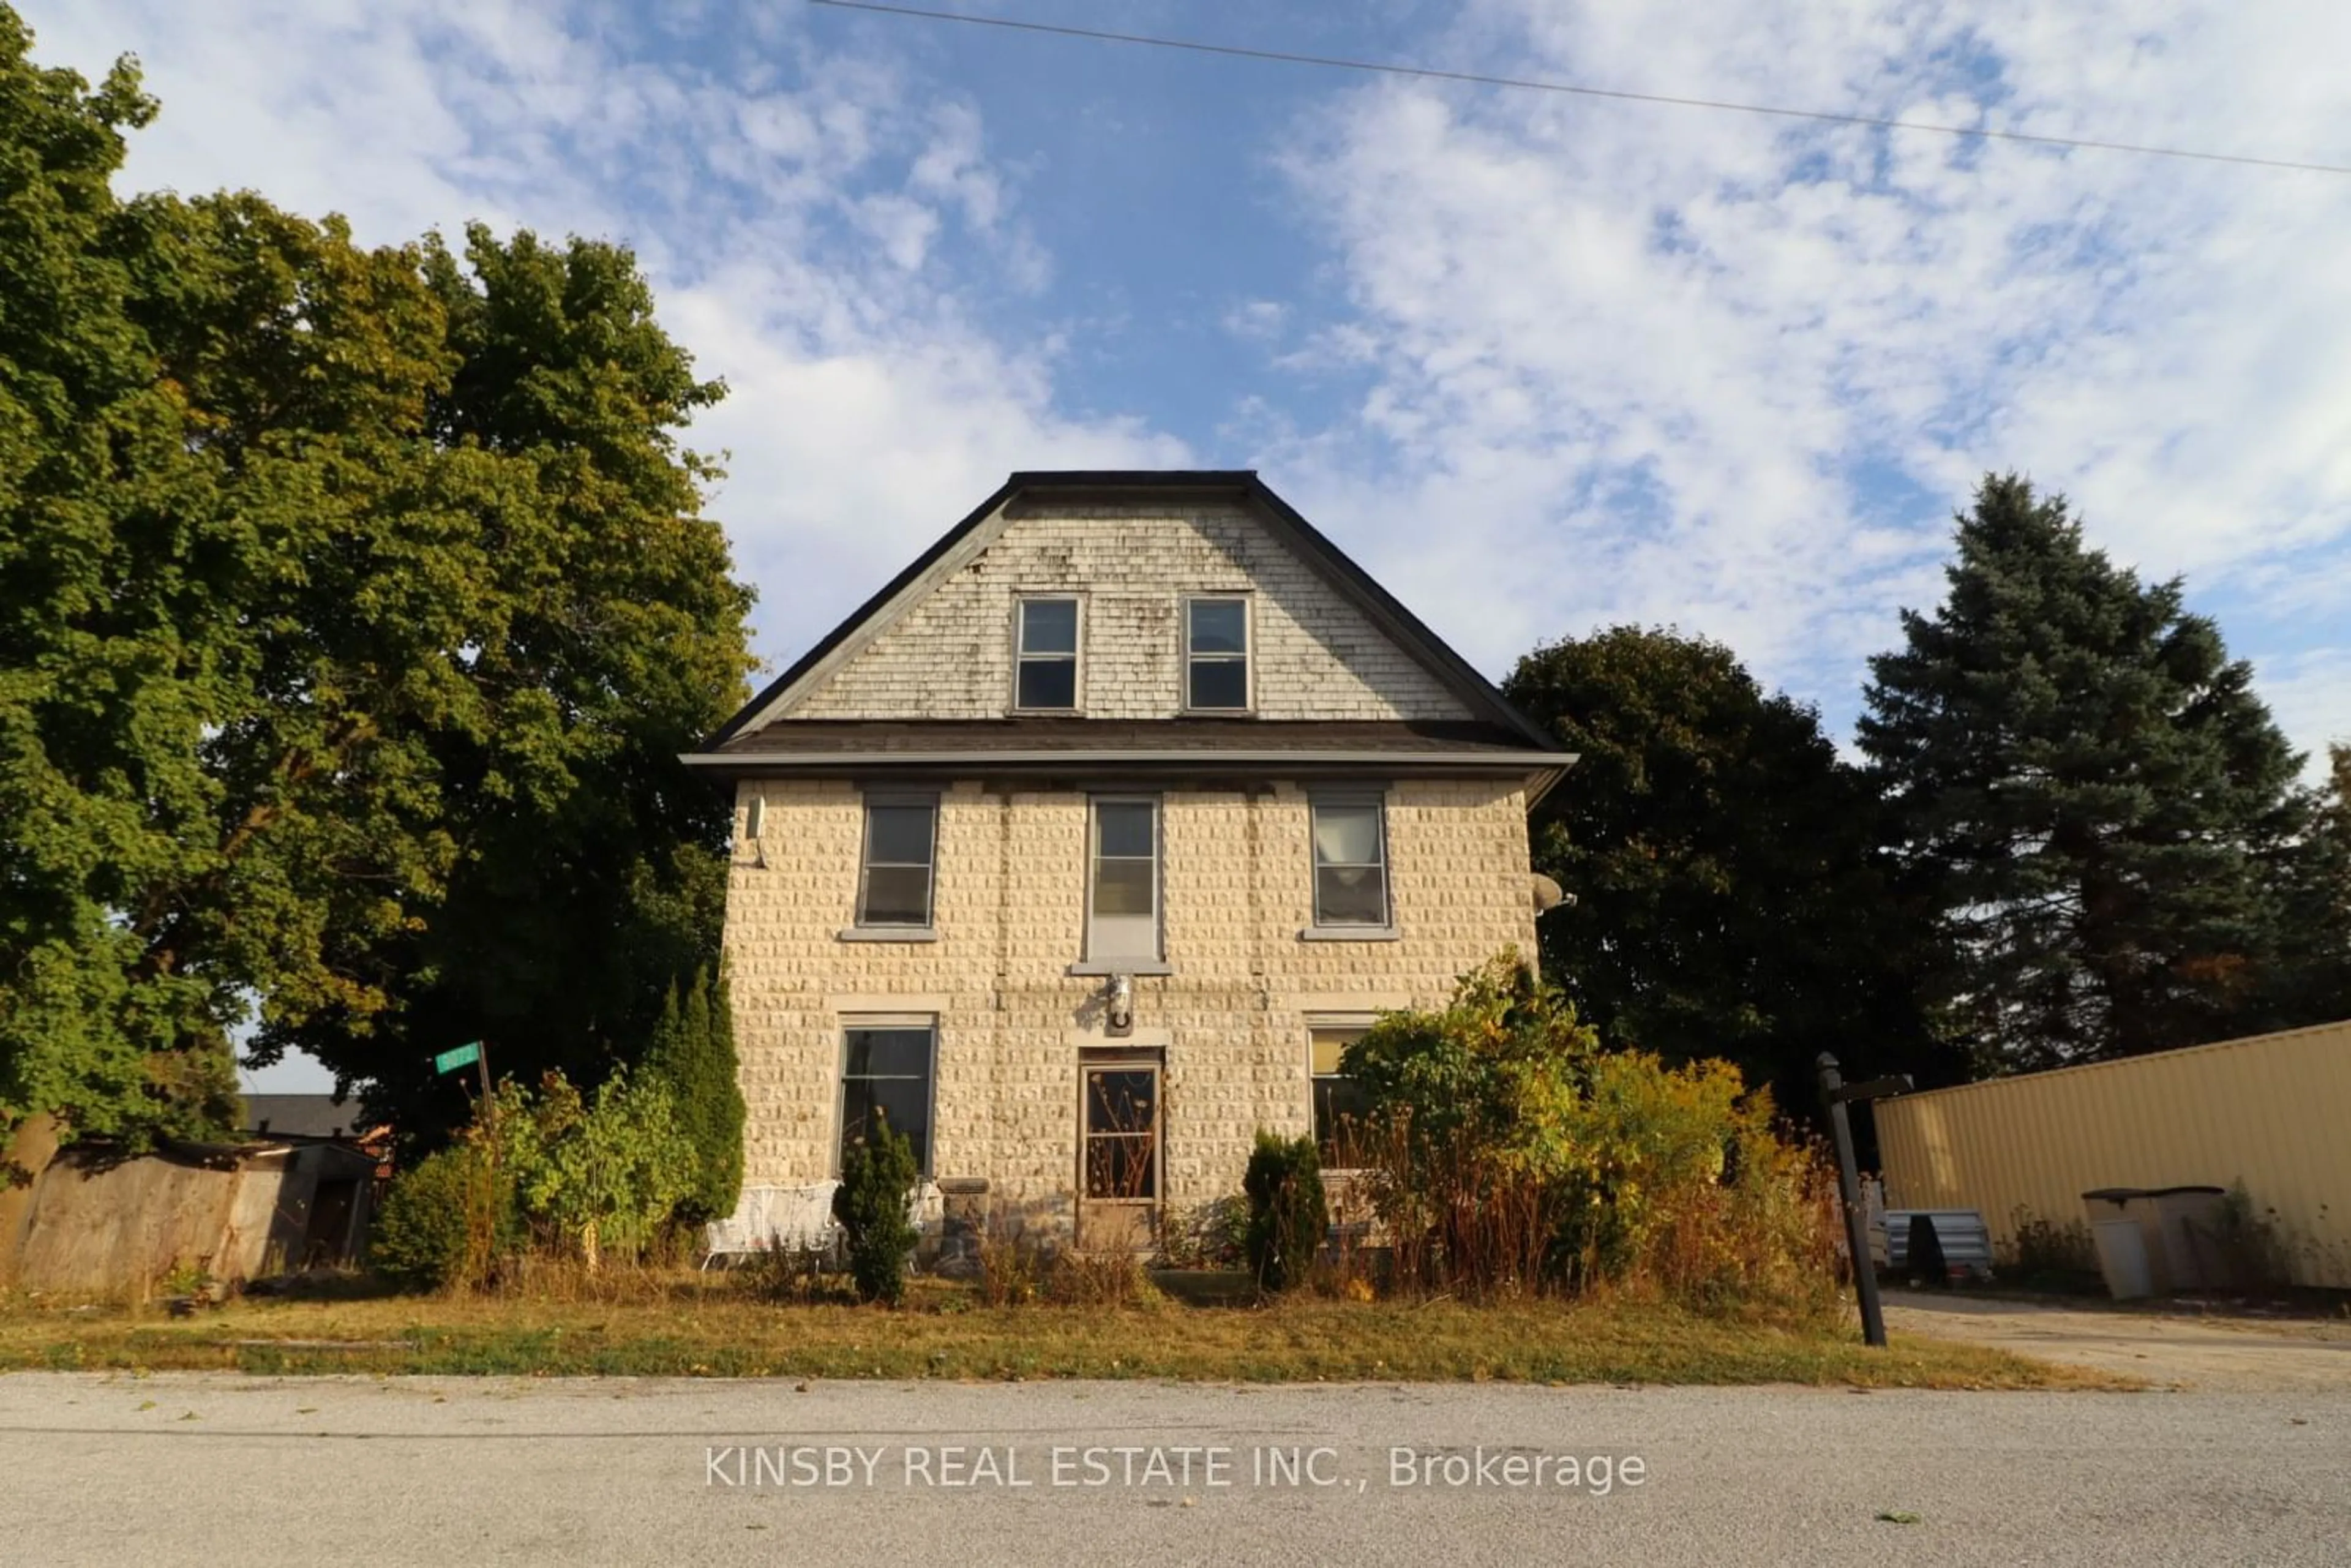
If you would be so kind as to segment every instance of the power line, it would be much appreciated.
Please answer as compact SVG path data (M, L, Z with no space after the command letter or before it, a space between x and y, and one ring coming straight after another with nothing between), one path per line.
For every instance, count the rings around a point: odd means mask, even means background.
M1557 82L1154 37L876 3L872 0L809 0L811 5L883 15L1264 61L1451 82L1541 91L1631 102L1720 110L1886 130L1918 131L1952 136L2333 174L2351 174L2350 166L2056 136L1597 88Z

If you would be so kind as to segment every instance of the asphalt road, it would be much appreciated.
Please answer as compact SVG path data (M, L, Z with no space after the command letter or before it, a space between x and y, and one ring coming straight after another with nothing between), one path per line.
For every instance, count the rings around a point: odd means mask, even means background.
M258 1379L234 1375L0 1375L0 1563L10 1564L471 1564L1304 1563L2344 1563L2351 1561L2351 1395L2338 1390L2112 1395L1378 1385L1251 1388L1123 1384L924 1385L764 1382Z

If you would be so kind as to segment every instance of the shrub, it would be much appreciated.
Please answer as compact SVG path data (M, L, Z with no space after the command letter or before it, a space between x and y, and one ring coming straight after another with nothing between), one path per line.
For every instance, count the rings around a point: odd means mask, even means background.
M1225 1196L1165 1216L1160 1230L1161 1261L1174 1269L1228 1270L1241 1268L1247 1260L1247 1236L1249 1210L1247 1199Z
M860 1299L895 1304L902 1299L907 1263L920 1236L908 1216L909 1197L920 1175L909 1139L891 1129L877 1108L872 1134L851 1145L842 1155L841 1182L832 1197L832 1215L845 1233L848 1267Z
M2035 1215L2028 1206L2018 1205L2012 1212L2012 1234L2001 1258L2002 1272L2011 1281L2030 1287L2076 1290L2096 1288L2101 1277L2093 1236L2085 1223L2078 1218L2061 1223Z
M2274 1293L2289 1287L2293 1278L2293 1251L2280 1232L2274 1208L2258 1209L2243 1182L2232 1182L2221 1204L2212 1240L2217 1247L2225 1273L2239 1289Z
M1031 1232L1024 1217L999 1205L988 1212L978 1233L977 1250L978 1291L982 1303L993 1307L1021 1306L1036 1301L1050 1271L1055 1250L1049 1239Z
M1278 1293L1304 1281L1311 1272L1328 1228L1328 1210L1315 1142L1311 1136L1287 1141L1260 1129L1243 1180L1249 1210L1244 1242L1247 1260L1260 1289Z
M1056 1305L1092 1307L1131 1307L1159 1303L1164 1298L1149 1279L1140 1258L1128 1249L1087 1253L1065 1248L1051 1254L1043 1263L1041 1293L1044 1300Z
M591 1105L559 1073L549 1073L527 1118L515 1118L507 1151L525 1212L549 1228L561 1243L576 1248L592 1272L609 1251L632 1260L641 1254L685 1194L693 1168L692 1149L679 1125L668 1089L658 1078L617 1072L599 1088Z
M1611 1286L1652 1290L1695 1305L1716 1307L1759 1301L1810 1312L1834 1301L1835 1214L1818 1153L1773 1131L1769 1093L1748 1094L1738 1070L1718 1060L1671 1068L1646 1051L1605 1051L1562 992L1541 982L1510 952L1461 980L1443 1012L1388 1014L1347 1051L1341 1066L1368 1092L1364 1145L1373 1206L1393 1239L1396 1276L1414 1284L1472 1296Z
M771 1235L767 1245L754 1251L740 1270L744 1290L756 1299L775 1304L806 1304L823 1300L833 1292L826 1276L830 1249L820 1245L786 1242L780 1235Z
M426 1291L484 1284L493 1272L502 1240L509 1246L517 1239L510 1189L501 1183L484 1146L462 1142L432 1155L396 1176L371 1227L368 1258L372 1267L394 1283L407 1289Z

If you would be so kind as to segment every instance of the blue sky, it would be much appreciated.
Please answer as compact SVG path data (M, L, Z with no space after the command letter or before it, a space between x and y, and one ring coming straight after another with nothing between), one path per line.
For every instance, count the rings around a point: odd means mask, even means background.
M1015 467L1253 465L1490 674L1538 641L1627 619L1707 632L1848 727L1867 654L1894 641L1898 607L1933 603L1951 513L1984 469L2016 467L2074 497L2095 540L2152 577L2183 572L2302 746L2351 734L2351 180L1380 78L770 4L585 5L509 0L21 0L45 60L96 71L120 51L141 55L164 115L135 141L127 186L248 187L388 243L471 219L629 240L654 277L666 325L735 391L694 433L732 459L715 505L760 594L759 652L783 663ZM975 13L1669 93L2351 164L2351 6L1996 0L1632 4L1401 0L1329 5L991 0Z

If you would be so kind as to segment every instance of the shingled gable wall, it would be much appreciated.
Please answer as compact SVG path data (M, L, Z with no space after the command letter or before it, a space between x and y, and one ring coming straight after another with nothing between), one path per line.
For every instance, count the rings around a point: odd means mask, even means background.
M1415 779L1402 757L1386 793L1395 940L1311 941L1308 796L1299 783L1274 778L1254 791L1171 789L1163 798L1166 976L1138 976L1133 1037L1113 1041L1101 1029L1102 980L1067 974L1081 952L1087 843L1086 795L972 779L942 793L934 941L843 941L853 920L862 818L857 786L845 782L747 779L740 785L726 933L747 1108L747 1184L820 1193L836 1158L842 1020L859 1014L936 1014L939 1023L934 1120L935 1176L988 1178L992 1199L1064 1218L1078 1179L1079 1050L1122 1044L1165 1051L1163 1195L1175 1213L1236 1192L1257 1129L1301 1134L1311 1126L1309 1020L1441 1003L1458 976L1509 946L1534 951L1524 796L1517 781ZM1180 706L1180 603L1186 592L1238 591L1253 594L1256 715L1266 719L1454 719L1480 716L1278 538L1254 512L1231 503L1075 504L1051 497L1012 517L996 539L772 720L1000 717L1008 710L1014 596L1067 589L1084 600L1082 712L1092 717L1167 718ZM747 840L753 799L764 798L759 841Z
M1004 716L1010 703L1013 604L1016 595L1067 590L1081 598L1086 623L1081 709L1092 717L1172 717L1181 702L1181 597L1189 592L1249 591L1254 600L1256 713L1270 719L1458 719L1477 716L1244 507L1218 504L1061 504L1024 508L989 546L847 660L784 718L975 718Z

